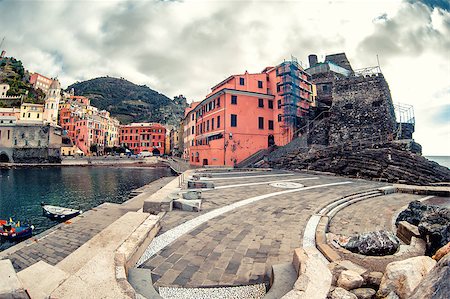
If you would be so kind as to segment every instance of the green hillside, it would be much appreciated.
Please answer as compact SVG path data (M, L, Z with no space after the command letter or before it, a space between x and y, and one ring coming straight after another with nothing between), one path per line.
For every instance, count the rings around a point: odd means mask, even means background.
M137 85L124 79L109 77L101 77L69 85L68 90L75 89L75 95L82 95L90 98L92 105L101 109L106 109L115 117L125 124L133 122L158 122L163 124L178 125L184 113L184 108L187 106L186 99L182 96L175 97L173 100L164 95L157 92L144 85Z

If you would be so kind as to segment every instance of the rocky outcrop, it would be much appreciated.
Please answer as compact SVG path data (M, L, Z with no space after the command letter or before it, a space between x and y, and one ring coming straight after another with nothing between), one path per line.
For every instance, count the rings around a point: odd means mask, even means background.
M346 249L356 253L359 253L364 255L377 256L390 255L394 253L399 249L400 243L397 237L388 231L378 231L374 232L363 233L359 235L351 237L345 246Z
M436 263L434 260L426 256L419 256L396 262L393 262L388 265L381 281L380 287L377 293L377 297L383 298L389 295L393 292L401 299L405 299L409 298L414 290L421 281L424 276L431 270Z
M403 183L417 185L427 185L431 183L450 181L450 170L440 165L421 156L405 150L404 145L394 142L375 143L367 142L355 142L322 148L316 150L312 148L307 152L303 149L284 155L277 156L277 159L269 160L266 166L279 169L299 170L303 169L334 173L339 175L369 179L383 180L394 183Z
M412 299L433 299L448 298L450 291L450 254L446 254L436 265L423 279L417 286L414 291L409 298Z
M396 220L397 226L400 221L406 221L417 226L421 237L425 239L427 243L427 247L426 254L431 256L440 248L450 242L450 209L424 204L418 201L414 201L409 204L407 209L400 213Z

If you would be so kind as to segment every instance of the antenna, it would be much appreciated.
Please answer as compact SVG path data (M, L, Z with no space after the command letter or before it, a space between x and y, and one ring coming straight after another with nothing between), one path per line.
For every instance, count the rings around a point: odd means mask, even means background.
M5 39L5 37L3 37L1 42L0 43L0 51L1 49Z
M381 68L379 60L379 57L377 53L376 58L377 56L377 62L380 73L381 72Z

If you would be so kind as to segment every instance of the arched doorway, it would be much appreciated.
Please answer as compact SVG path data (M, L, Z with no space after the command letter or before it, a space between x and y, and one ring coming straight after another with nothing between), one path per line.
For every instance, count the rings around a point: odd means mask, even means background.
M3 152L1 153L0 154L0 163L6 163L10 162L9 156L5 153Z
M268 138L268 147L270 147L274 145L275 145L274 137L273 135L269 135Z
M154 156L159 156L160 155L160 151L159 150L155 148L152 152Z

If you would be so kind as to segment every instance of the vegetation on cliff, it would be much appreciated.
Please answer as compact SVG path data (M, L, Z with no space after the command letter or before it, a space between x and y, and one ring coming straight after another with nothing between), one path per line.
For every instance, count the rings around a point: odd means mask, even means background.
M24 96L24 102L35 103L43 104L45 96L43 91L39 89L35 90L29 83L29 75L23 66L22 62L18 60L13 57L5 57L0 59L0 83L5 83L9 84L10 88L7 93L8 96ZM0 107L20 107L20 100L4 100L0 102Z
M91 104L99 108L108 110L112 116L118 119L125 124L133 122L157 122L172 125L178 125L184 113L184 109L187 105L186 100L183 96L177 96L173 100L162 94L155 91L144 85L137 85L122 78L102 77L93 79L69 85L68 90L74 89L76 95L88 96L91 100Z

